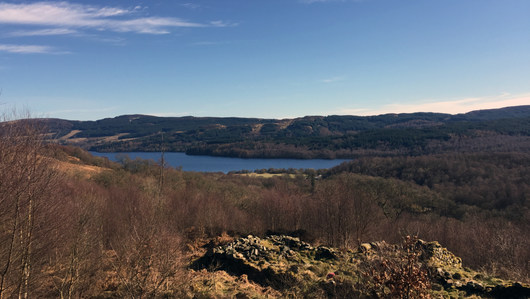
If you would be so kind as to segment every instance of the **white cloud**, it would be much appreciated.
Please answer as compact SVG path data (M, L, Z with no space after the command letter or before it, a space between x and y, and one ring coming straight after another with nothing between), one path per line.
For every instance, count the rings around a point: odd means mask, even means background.
M127 32L154 34L164 34L169 33L171 29L182 27L225 27L231 24L220 21L214 21L209 24L204 24L186 21L178 18L153 16L149 17L139 17L135 15L138 11L138 7L131 9L126 9L115 7L100 7L88 5L75 4L67 2L36 2L38 3L21 4L0 3L0 23L6 24L44 26L49 27L57 27L57 30L65 30L62 34L66 34L67 30L71 30L70 33L76 32L71 28L80 28L104 31ZM51 29L45 29L46 31L42 31L43 35L59 34L60 31L48 31ZM33 34L38 33L40 31L34 31Z
M50 28L50 29L28 30L26 30L16 31L9 34L11 36L21 37L24 36L44 36L61 35L65 35L74 34L78 33L78 31L66 28Z
M119 32L134 32L138 33L159 34L166 34L170 32L167 28L172 27L204 27L205 25L194 23L189 23L178 19L172 18L148 17L140 18L115 22L108 22L106 25L107 29Z
M238 23L234 23L222 21L221 20L217 20L215 21L211 21L210 24L215 27L234 27L238 25Z
M530 105L530 94L522 94L514 95L507 93L495 96L467 98L453 100L431 101L425 101L417 103L402 103L385 105L376 109L360 108L349 108L341 109L335 113L330 114L355 115L376 115L388 113L402 113L425 112L434 112L454 114L463 113L475 110L503 108L504 107L524 105Z
M68 54L68 52L64 52L58 51L54 48L49 46L35 45L24 45L4 44L0 44L0 52L5 52L21 54Z

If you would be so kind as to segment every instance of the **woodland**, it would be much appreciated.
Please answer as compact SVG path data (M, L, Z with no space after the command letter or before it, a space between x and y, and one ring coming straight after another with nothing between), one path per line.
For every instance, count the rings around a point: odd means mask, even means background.
M297 158L301 159L322 158L326 159L371 156L421 155L459 151L521 151L529 146L528 137L530 133L530 106L516 106L499 109L483 110L455 115L435 113L388 114L375 116L309 116L292 119L223 118L203 117L158 117L143 115L126 115L94 121L73 121L57 119L39 119L48 129L50 139L65 145L75 145L91 151L116 152L140 151L144 152L175 151L195 155L224 156L246 158Z
M422 128L406 129L382 128L366 131L357 137L337 136L317 146L356 149L365 153L352 161L328 170L299 170L294 173L265 176L250 176L244 173L207 173L185 172L165 165L164 161L153 161L124 159L119 163L91 155L82 148L49 141L49 131L40 120L29 119L14 121L5 115L0 131L0 298L199 298L220 298L194 284L200 275L209 277L213 272L196 272L190 269L190 262L204 251L207 244L247 235L264 236L274 234L292 235L310 243L352 250L367 242L382 241L398 243L408 235L439 242L463 260L464 266L492 277L530 283L530 162L528 116L492 121L487 113L472 115L483 120L465 124L457 120L433 130ZM309 135L299 146L312 144ZM445 115L428 115L436 122ZM292 144L297 137L278 145ZM399 140L399 147L394 147L391 140ZM213 144L203 143L207 150Z

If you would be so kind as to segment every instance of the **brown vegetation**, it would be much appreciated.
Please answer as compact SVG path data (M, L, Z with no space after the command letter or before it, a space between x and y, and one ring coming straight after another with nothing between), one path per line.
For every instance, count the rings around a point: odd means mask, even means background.
M189 173L139 160L124 159L120 166L101 158L96 158L77 148L42 145L37 128L30 122L14 122L0 127L0 281L1 298L22 297L56 297L67 298L90 297L127 297L131 298L160 297L186 297L199 292L195 284L201 279L194 278L190 284L188 278L197 274L186 269L189 256L201 249L197 242L228 232L232 236L252 234L264 235L268 232L291 232L314 243L343 248L355 248L362 243L380 240L397 243L405 234L417 235L423 239L439 241L463 259L466 266L485 271L490 274L529 282L529 230L526 187L514 186L514 180L505 177L507 195L491 210L485 205L469 206L475 199L455 201L442 195L443 186L452 187L441 173L438 180L423 186L414 181L421 175L432 181L435 177L424 174L437 172L425 169L409 175L414 179L408 180L382 175L376 177L363 174L341 173L317 181L303 174L265 178L234 175ZM425 283L421 270L414 268L415 253L411 251L399 260L387 260L374 278L373 284L389 283L406 272L415 287ZM76 170L97 169L89 175L63 176L49 163L53 159L63 161L58 165L80 165ZM425 289L404 288L396 283L388 290L403 297L421 295ZM509 217L510 207L520 207L518 217ZM502 175L484 177L489 186ZM466 188L455 183L455 194ZM469 181L478 170L467 173L464 168L462 175L469 174ZM276 294L256 286L251 286L263 293ZM523 203L513 202L510 193ZM515 167L510 170L519 173L524 170ZM383 159L378 164L390 163Z
M0 298L7 298L18 294L19 298L28 298L35 277L31 273L39 273L42 265L34 257L48 250L50 245L48 241L55 222L50 220L58 207L52 195L57 185L57 178L54 170L48 162L42 155L44 148L39 136L39 128L32 122L13 121L0 126L0 232Z

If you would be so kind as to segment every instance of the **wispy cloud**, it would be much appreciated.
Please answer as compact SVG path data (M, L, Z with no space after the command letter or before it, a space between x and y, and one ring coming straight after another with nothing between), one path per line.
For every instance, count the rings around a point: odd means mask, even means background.
M336 76L334 77L326 78L321 80L321 82L326 83L331 83L335 82L344 81L345 79L345 77L343 76Z
M228 22L223 21L219 20L215 20L217 21L211 21L210 24L211 26L216 27L234 27L239 25L238 23Z
M492 109L513 106L526 105L530 105L530 94L520 94L514 95L507 93L500 95L485 97L461 98L463 99L432 101L426 101L418 103L405 103L385 105L379 108L372 109L354 108L346 108L331 114L364 115L376 115L388 113L402 113L425 112L436 112L453 114L464 113L475 110Z
M4 44L0 44L0 52L4 52L22 54L69 54L69 52L58 51L54 48L49 46L35 45L24 45Z
M171 29L186 27L222 27L233 26L234 24L221 21L213 21L209 23L202 23L192 22L177 18L172 17L144 16L137 16L142 7L136 7L132 9L128 9L116 7L101 7L89 5L84 5L65 2L39 2L35 3L26 3L20 4L0 3L0 23L6 24L54 27L55 31L49 29L35 30L25 35L36 35L71 34L77 31L73 29L89 29L101 31L128 32L150 34L165 34L170 33Z
M181 6L186 8L188 9L195 10L201 8L201 5L194 3L184 3L182 4L181 5Z
M69 35L78 33L78 31L76 30L65 28L48 28L50 29L29 30L25 30L15 31L10 33L9 36L17 37L30 36L42 36L63 35Z

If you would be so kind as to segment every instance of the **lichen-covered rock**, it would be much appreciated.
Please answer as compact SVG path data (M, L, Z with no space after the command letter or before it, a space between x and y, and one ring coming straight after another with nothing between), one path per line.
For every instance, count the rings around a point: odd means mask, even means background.
M199 269L222 270L233 275L242 276L265 287L271 287L288 295L291 291L298 296L300 292L312 292L313 295L321 291L324 297L337 298L372 296L374 290L362 285L363 281L370 282L371 271L382 267L378 263L385 260L389 261L403 256L403 247L382 242L362 243L356 251L342 251L324 246L313 247L297 238L283 235L274 235L262 238L249 235L222 246L211 248L204 256L193 262L192 268ZM530 298L530 287L487 277L482 274L462 267L462 260L436 242L417 240L412 248L420 253L417 262L427 267L431 284L431 291L435 297L468 296L495 298Z
M372 246L368 243L361 243L363 244L359 245L359 249L358 247L359 252L366 253L370 252L372 248Z
M462 268L462 260L451 252L444 248L436 241L431 242L427 242L422 240L418 240L417 245L421 248L422 252L422 260L428 264L433 267L445 267Z
M286 236L270 236L264 239L250 235L245 238L238 239L231 243L224 246L219 246L214 248L205 255L193 263L192 267L198 269L215 267L237 275L245 274L250 279L264 285L271 285L278 288L284 288L299 282L302 277L299 273L301 272L300 265L304 265L304 258L317 255L317 250L310 245L301 241L297 238ZM331 256L332 249L327 249L326 253Z

